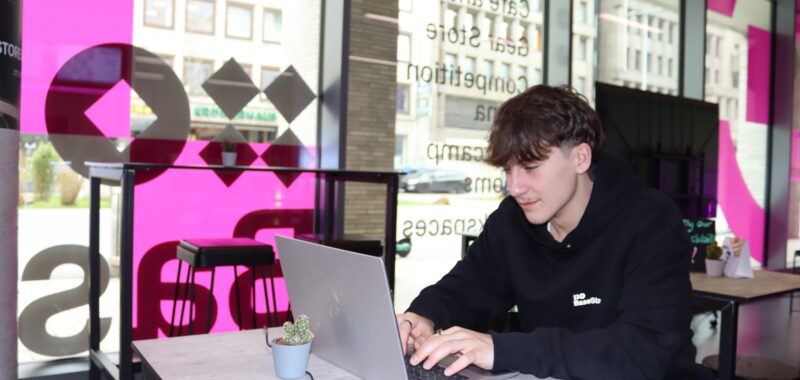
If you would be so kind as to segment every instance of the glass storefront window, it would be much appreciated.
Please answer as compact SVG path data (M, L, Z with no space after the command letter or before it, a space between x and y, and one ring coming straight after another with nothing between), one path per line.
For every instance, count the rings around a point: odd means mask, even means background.
M543 1L477 2L433 2L425 0L400 0L398 26L400 37L398 44L395 168L411 173L402 178L398 212L398 239L410 238L413 248L407 257L398 257L396 268L395 307L401 312L421 288L439 279L460 257L460 233L470 231L479 231L485 218L496 208L503 196L504 177L500 171L483 163L487 134L498 105L507 99L541 82L543 13Z
M39 362L86 355L87 336L80 335L89 313L81 283L87 283L85 267L88 241L88 185L85 161L204 165L221 164L221 141L239 141L237 164L257 166L314 166L312 155L316 152L317 106L321 10L319 1L244 0L240 3L217 0L139 0L126 1L82 0L78 6L73 2L27 2L23 12L23 68L20 134L19 274L19 332L19 362L39 369ZM160 338L167 334L176 271L175 246L180 239L196 237L230 237L240 219L255 212L283 214L285 209L294 210L300 224L277 217L259 228L257 239L270 242L274 233L311 232L314 200L313 178L239 175L228 176L210 171L197 177L171 170L146 178L137 176L134 245L133 339ZM101 191L101 254L110 274L99 304L102 321L111 325L101 333L101 350L112 354L119 348L119 222L120 196L118 187L104 186ZM234 283L232 274L217 272L212 300L216 304L211 332L238 330L228 293ZM281 79L283 87L305 94L288 105L281 99L282 91L265 91ZM200 308L208 302L209 273L198 273L198 289L205 292ZM282 279L276 277L279 311L284 317L287 305ZM266 319L263 303L259 302L255 311L261 324ZM204 190L185 192L186 186ZM51 315L40 312L46 306Z
M679 52L677 28L680 22L679 13L679 0L599 0L597 17L600 25L573 23L573 31L577 38L586 38L586 45L595 46L595 39L599 38L598 44L597 81L648 91L677 95L678 91L678 82L677 69L673 70L664 67L665 62L679 62ZM585 77L588 83L586 91L593 94L592 63L589 59L581 60L582 53L573 51L573 83L577 82L579 76ZM582 0L573 0L575 12L582 11ZM585 66L580 61L589 61L589 65ZM578 40L578 48L583 47L582 43Z
M215 5L213 1L209 0L187 0L186 5L186 31L191 32L210 34L214 35L215 27Z
M753 258L758 262L763 261L767 148L771 43L770 2L763 0L742 0L729 4L719 1L709 1L707 5L705 60L705 101L718 104L720 124L719 134L720 144L719 178L722 182L718 183L719 202L716 225L718 234L726 235L731 234L747 239Z

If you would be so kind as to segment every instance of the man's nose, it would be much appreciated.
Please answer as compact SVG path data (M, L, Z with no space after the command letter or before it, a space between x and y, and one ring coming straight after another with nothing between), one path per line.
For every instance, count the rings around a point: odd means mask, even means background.
M516 197L524 194L525 190L523 186L522 187L518 179L519 175L517 168L510 168L506 175L506 182L508 190L510 195Z

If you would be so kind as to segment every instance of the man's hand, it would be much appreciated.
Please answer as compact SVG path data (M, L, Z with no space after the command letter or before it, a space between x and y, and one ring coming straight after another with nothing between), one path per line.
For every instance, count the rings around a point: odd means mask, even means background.
M398 325L400 334L402 347L405 356L408 344L414 344L416 349L418 343L422 342L427 338L433 335L434 331L433 328L434 326L432 321L413 312L406 312L406 313L396 315Z
M417 365L423 362L423 368L430 369L441 360L450 355L454 355L459 358L444 370L444 374L448 376L455 374L471 364L487 370L492 370L494 356L492 336L459 327L453 327L443 331L439 331L434 335L424 340L422 345L418 347L415 345L416 351L410 359L410 365Z

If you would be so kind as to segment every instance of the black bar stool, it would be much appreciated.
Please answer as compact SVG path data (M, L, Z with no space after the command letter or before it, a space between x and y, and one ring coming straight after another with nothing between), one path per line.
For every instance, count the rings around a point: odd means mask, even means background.
M239 292L237 266L249 266L251 270L253 311L252 316L253 328L256 328L255 295L255 288L256 266L261 266L264 279L263 287L266 307L267 321L273 327L277 322L277 305L273 272L273 265L275 261L275 254L272 246L249 238L225 238L223 239L203 239L181 240L177 248L177 256L179 260L174 295L169 336L173 336L174 320L180 283L180 278L182 263L186 262L189 267L184 287L179 323L182 323L188 290L191 303L189 314L189 323L188 332L191 336L193 329L193 319L195 300L194 294L195 274L197 268L211 268L211 278L208 307L206 332L210 331L215 269L219 266L232 266L234 271L234 277L236 292L237 318L239 326L243 327ZM266 284L267 274L272 287L272 310L274 310L274 321L267 294ZM177 334L181 334L182 326L178 326Z

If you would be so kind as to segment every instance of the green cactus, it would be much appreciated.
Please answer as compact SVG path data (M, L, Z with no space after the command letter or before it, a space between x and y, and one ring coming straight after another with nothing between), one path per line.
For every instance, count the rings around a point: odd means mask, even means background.
M301 313L294 324L288 321L284 323L284 329L286 333L285 337L279 340L279 343L287 345L302 345L311 342L315 335L309 330L309 321L307 316Z
M707 245L706 248L706 258L710 260L720 260L722 255L722 249L718 246L716 241L712 241L711 244Z

